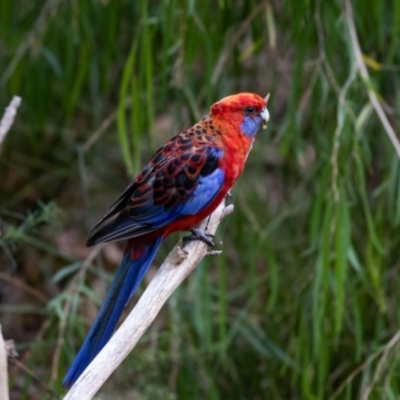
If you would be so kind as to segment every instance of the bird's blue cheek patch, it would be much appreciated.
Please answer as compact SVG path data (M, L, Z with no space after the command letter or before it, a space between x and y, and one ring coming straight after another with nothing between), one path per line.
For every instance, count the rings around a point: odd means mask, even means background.
M259 129L262 121L262 119L259 115L253 118L250 116L245 116L243 121L240 127L243 133L248 137L252 139L253 139L255 135Z

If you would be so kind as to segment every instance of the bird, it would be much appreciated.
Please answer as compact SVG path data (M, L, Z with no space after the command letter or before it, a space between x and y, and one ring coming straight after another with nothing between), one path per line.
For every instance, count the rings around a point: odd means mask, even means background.
M96 224L89 233L86 244L90 246L103 242L127 240L123 258L103 303L78 353L63 382L64 388L69 388L79 377L90 363L110 339L125 306L129 301L143 278L163 240L173 232L190 230L191 234L186 240L200 240L214 247L213 236L195 227L216 209L242 173L257 132L262 126L265 130L269 117L267 106L269 94L265 99L254 93L243 92L225 97L211 106L209 113L193 126L183 131L168 141L157 151L149 162Z

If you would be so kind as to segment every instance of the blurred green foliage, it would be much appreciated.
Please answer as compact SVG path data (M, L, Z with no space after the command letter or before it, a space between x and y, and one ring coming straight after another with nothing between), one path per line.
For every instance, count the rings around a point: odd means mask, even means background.
M260 131L244 175L234 190L235 213L220 228L224 255L204 262L170 300L162 315L103 389L102 398L241 399L396 399L400 396L399 332L400 161L369 101L366 90L373 89L396 132L399 128L400 84L400 1L352 0L356 29L371 80L360 79L343 1L254 1L224 0L212 1L90 0L0 1L0 103L4 108L15 93L24 99L19 115L1 150L1 216L5 223L5 236L0 237L2 271L45 293L49 300L44 316L31 334L19 320L4 281L0 285L2 328L17 340L26 365L59 394L61 379L85 335L90 317L79 306L82 302L99 305L102 296L91 283L112 279L107 257L94 254L91 259L63 244L72 232L81 244L87 231L159 145L206 113L210 105L225 95L240 91L271 92L270 104L271 120L266 134ZM51 397L39 383L16 368L11 371L11 383L16 399ZM37 208L37 201L49 202L20 225L20 214ZM159 262L177 238L167 241ZM54 214L51 202L55 201L63 211Z

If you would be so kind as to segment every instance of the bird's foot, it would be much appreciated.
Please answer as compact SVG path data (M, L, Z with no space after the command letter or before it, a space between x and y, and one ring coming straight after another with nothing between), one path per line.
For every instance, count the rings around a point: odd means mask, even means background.
M225 197L226 199L232 201L233 199L232 193L230 189L226 194Z
M211 247L215 247L215 245L212 239L216 238L215 237L214 235L207 233L206 232L196 228L195 228L191 230L192 234L189 236L183 237L183 239L182 239L184 243L185 244L190 241L198 240L202 241Z

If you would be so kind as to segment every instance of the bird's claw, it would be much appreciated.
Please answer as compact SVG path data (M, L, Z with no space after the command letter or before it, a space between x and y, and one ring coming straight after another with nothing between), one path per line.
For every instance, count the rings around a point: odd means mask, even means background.
M184 243L185 244L190 241L198 240L202 241L212 248L216 246L215 245L212 239L216 237L212 234L206 233L206 232L196 228L195 228L191 230L192 234L189 236L187 236L182 239Z

